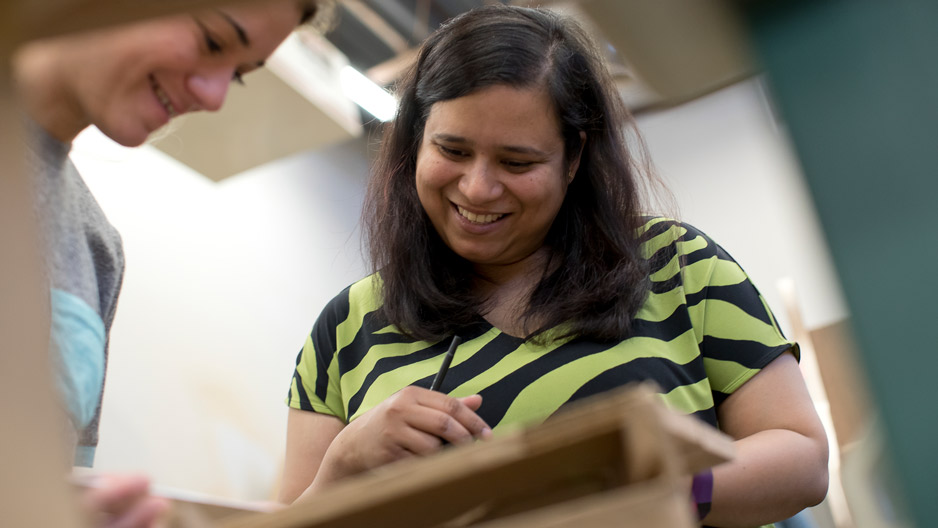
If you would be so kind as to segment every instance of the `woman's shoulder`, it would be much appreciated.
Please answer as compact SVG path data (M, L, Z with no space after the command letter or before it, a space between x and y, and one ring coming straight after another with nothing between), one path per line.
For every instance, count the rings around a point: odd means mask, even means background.
M380 305L381 280L379 274L372 274L360 279L344 288L325 304L320 317L342 321L352 314L362 314L376 310Z
M645 216L637 234L641 244L642 253L645 258L649 258L665 249L680 254L684 254L715 246L713 240L702 231L689 223L663 216Z
M373 273L349 285L345 290L350 302L355 304L369 306L372 310L378 306L383 283L380 274Z

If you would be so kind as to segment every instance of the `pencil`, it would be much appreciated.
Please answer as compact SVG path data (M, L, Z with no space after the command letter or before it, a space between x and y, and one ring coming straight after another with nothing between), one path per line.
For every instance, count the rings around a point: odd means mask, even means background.
M457 347L461 342L461 338L458 336L454 336L449 348L444 357L443 362L438 372L434 378L431 385L430 390L434 391L438 391L445 377L454 356Z

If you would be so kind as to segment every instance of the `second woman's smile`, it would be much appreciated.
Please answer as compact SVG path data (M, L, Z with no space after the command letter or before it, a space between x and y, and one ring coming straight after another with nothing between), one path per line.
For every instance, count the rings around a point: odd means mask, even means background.
M458 214L474 224L484 225L493 223L506 215L504 214L478 214L471 212L464 208L457 205L456 207Z

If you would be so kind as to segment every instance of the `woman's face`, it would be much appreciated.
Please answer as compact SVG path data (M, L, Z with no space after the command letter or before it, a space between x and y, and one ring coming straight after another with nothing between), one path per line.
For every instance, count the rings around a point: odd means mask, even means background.
M165 124L174 116L197 110L218 110L223 103L230 83L259 66L291 32L299 22L300 14L295 0L280 0L265 2L257 2L188 15L161 18L81 36L62 39L60 52L61 85L75 118L98 127L107 136L126 146L135 146L145 141L148 135Z
M464 97L436 103L430 109L416 163L416 187L421 204L444 242L457 254L478 266L508 265L521 262L541 248L550 227L562 204L566 190L576 170L578 159L566 165L560 125L549 96L543 89L520 89L498 85L485 88Z

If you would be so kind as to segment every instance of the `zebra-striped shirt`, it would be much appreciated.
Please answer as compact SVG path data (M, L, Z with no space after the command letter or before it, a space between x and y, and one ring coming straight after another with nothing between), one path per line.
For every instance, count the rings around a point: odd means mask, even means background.
M498 434L506 429L542 422L566 403L636 381L653 380L660 386L666 405L717 426L715 407L785 350L798 354L797 345L784 337L766 303L739 265L716 243L692 226L657 217L646 222L641 235L643 256L652 262L650 295L636 316L631 337L613 344L574 338L540 345L503 333L480 317L478 324L464 333L441 390L455 397L479 394L484 398L478 413ZM373 275L348 286L325 307L300 353L286 403L293 408L333 415L347 423L371 409L408 384L429 387L451 339L435 343L409 340L378 317L380 279Z

